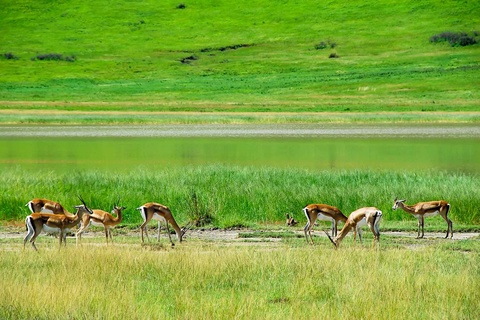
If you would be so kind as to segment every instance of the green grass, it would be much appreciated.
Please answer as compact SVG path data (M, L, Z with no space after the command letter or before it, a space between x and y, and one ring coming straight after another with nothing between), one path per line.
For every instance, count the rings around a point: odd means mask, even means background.
M184 112L130 111L114 111L119 107L111 105L111 111L85 111L86 106L70 106L62 107L62 111L54 110L57 108L46 105L36 106L20 109L4 109L0 113L0 124L5 125L13 124L32 125L49 125L64 124L73 125L77 124L90 125L165 124L249 124L253 123L262 124L282 124L286 123L295 124L369 124L373 123L390 124L426 124L430 123L445 124L474 124L480 122L480 112L430 112L426 111L414 112L371 112L367 113L357 112L236 112L221 111L211 112ZM149 107L137 106L139 110L145 109L156 110L156 106Z
M480 8L477 1L466 1L460 5L455 1L409 1L398 3L387 1L364 1L358 4L344 1L275 1L257 0L234 7L227 1L198 1L186 4L186 9L177 9L177 1L145 1L140 4L126 1L111 3L87 0L64 3L54 3L26 1L6 1L0 14L0 53L12 52L18 59L0 59L0 100L1 122L60 123L64 120L48 115L39 115L39 110L53 110L65 113L71 110L93 112L97 122L110 123L112 118L95 116L100 111L190 112L376 112L478 112L480 97L478 86L478 45L459 47L429 43L430 36L444 31L472 33L480 28ZM32 57L49 52L76 57L76 61L31 61ZM336 47L318 50L314 46L323 41L336 42ZM7 116L8 112L27 112L27 118ZM116 117L113 113L114 122L128 122L128 116ZM163 122L170 118L152 117L149 122ZM189 63L181 63L182 58L197 57ZM288 122L292 119L279 117L275 121ZM338 59L327 58L333 52L339 55ZM247 121L262 121L250 117ZM450 119L447 115L439 121Z
M376 206L384 212L384 222L410 220L408 230L416 230L416 219L404 212L391 210L395 196L407 198L409 203L445 198L452 206L450 216L454 223L454 230L460 225L479 225L480 217L477 209L480 205L476 192L479 181L478 175L432 171L414 173L361 170L345 171L309 171L301 169L285 169L242 167L212 165L206 166L171 168L158 171L138 169L128 173L88 170L68 172L4 170L0 179L0 221L23 221L29 210L24 206L31 198L42 197L58 201L68 208L78 204L77 193L81 195L92 208L109 209L117 198L121 197L121 204L126 207L123 224L138 227L142 221L139 213L134 209L147 202L156 201L169 206L180 225L185 225L196 214L213 216L212 226L224 228L243 226L260 226L266 224L284 223L285 213L291 213L304 225L305 219L301 210L306 205L312 203L325 203L337 206L347 215L360 207ZM446 223L439 217L427 219L426 226L436 231L446 231ZM192 202L194 194L198 203Z
M117 244L109 247L85 244L81 247L69 246L59 251L55 245L42 248L38 254L28 249L22 252L20 243L1 243L0 260L1 269L10 271L0 273L0 278L3 288L0 292L0 318L10 319L39 318L45 319L64 318L81 318L98 319L113 318L136 319L140 313L143 318L220 319L276 319L280 318L311 319L320 316L335 319L377 318L382 319L400 318L405 319L473 318L478 314L479 300L479 246L471 245L467 248L458 241L439 246L431 244L412 250L385 243L377 250L348 244L335 251L325 239L314 246L285 244L236 246L190 241L172 249L141 250L139 244L120 244L125 240L119 239Z

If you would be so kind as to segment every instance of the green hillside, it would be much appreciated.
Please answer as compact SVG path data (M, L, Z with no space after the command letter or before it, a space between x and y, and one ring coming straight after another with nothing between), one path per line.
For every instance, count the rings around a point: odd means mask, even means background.
M448 42L432 43L430 38L443 32L465 32L469 38L480 42L480 2L474 0L460 1L312 1L278 1L256 0L235 2L206 0L186 1L91 1L49 1L3 0L0 12L0 111L47 109L93 111L263 111L305 112L328 111L334 112L355 111L480 111L480 44L451 46Z

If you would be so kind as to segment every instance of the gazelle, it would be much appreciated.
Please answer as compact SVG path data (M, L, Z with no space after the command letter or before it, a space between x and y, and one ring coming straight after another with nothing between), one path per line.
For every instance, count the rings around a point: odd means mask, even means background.
M105 211L97 209L91 210L94 212L90 215L84 215L82 219L82 225L76 234L77 245L81 239L81 235L86 231L91 224L98 227L103 227L105 232L106 241L108 245L108 238L110 237L111 243L113 240L111 228L112 228L121 223L122 219L122 210L127 209L122 206L118 206L118 204L114 204L111 214ZM111 215L115 214L116 216Z
M66 210L65 210L61 204L57 202L51 200L39 198L34 198L26 204L32 213L38 213L43 212L43 213L66 214L71 214Z
M297 222L293 217L294 216L290 217L289 213L286 213L286 225L288 226L292 226L292 227L298 224L298 220Z
M407 200L399 200L396 198L393 205L392 209L395 210L398 208L400 208L406 212L411 214L417 218L418 222L417 238L424 238L424 218L440 214L443 219L447 222L447 232L445 238L448 238L450 232L450 238L453 238L453 222L449 219L448 214L450 210L450 204L443 200L424 202L420 202L414 205L406 205L405 202ZM421 237L420 234L420 227L421 229Z
M73 215L46 213L33 213L26 218L27 234L24 239L24 249L27 241L29 240L35 250L38 251L35 245L35 240L42 231L60 233L59 240L60 248L63 240L65 247L66 245L66 234L67 230L77 225L85 214L91 214L93 213L87 206L83 200L81 200L84 205L75 206L77 212Z
M374 235L373 245L375 245L375 242L379 242L380 238L379 226L382 216L382 211L375 207L364 207L357 210L351 213L346 222L344 226L338 235L332 239L329 234L325 232L330 240L337 249L340 245L340 244L343 239L349 232L352 228L354 231L354 238L356 238L356 232L361 229L357 227L359 227L366 222L369 227Z
M28 202L25 206L29 206L28 207L32 213L47 213L60 214L64 214L68 216L73 217L74 215L67 210L59 203L51 200L40 198L34 198ZM54 230L47 231L48 234L57 236L58 229ZM70 230L66 228L66 232L63 237L66 237L66 234L70 232Z
M179 242L182 242L182 240L185 230L180 228L174 218L169 208L159 203L149 202L136 209L139 210L144 222L141 227L142 244L144 241L144 232L149 241L147 229L149 221L153 219L158 221L158 230L157 241L160 241L160 235L161 223L164 222L166 223L166 232L173 247L174 245L170 233L168 225L171 224L175 231Z
M332 237L335 237L337 234L338 222L340 221L347 222L347 217L336 207L324 204L311 204L302 209L307 218L307 223L304 228L305 237L308 244L309 243L307 233L310 237L310 243L313 244L313 240L311 234L311 230L316 220L328 221L332 221Z

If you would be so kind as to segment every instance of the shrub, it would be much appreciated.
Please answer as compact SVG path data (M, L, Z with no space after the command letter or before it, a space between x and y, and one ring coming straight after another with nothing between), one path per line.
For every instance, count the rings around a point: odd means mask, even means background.
M180 59L181 63L186 64L188 64L193 61L198 60L198 57L193 55Z
M333 49L334 48L337 46L336 42L333 42L329 40L327 41L322 41L316 45L315 44L315 49L317 50L321 50L325 49L329 47Z
M4 53L3 56L6 60L17 60L18 58L19 57L10 52L7 53Z
M213 219L213 214L212 216L213 208L210 204L205 203L204 199L199 198L196 192L192 192L190 205L188 206L189 210L188 214L189 220L193 225L197 227L201 227L212 223ZM211 198L209 202L213 202Z
M39 54L35 57L32 58L33 61L37 60L46 61L65 61L72 62L76 61L76 57L74 55L70 56L65 56L65 58L62 54L54 53L49 53L47 54Z
M430 38L430 42L435 43L443 42L447 42L452 46L466 46L476 44L477 42L475 38L477 32L473 32L473 36L469 36L467 33L463 32L442 32L442 33L434 35Z

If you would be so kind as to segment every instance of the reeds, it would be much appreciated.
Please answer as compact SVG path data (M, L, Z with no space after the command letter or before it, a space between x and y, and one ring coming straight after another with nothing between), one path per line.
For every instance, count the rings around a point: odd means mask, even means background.
M140 225L142 219L135 208L146 202L153 201L169 206L177 221L182 225L192 220L205 220L210 226L225 227L253 226L283 222L286 211L292 213L297 220L304 222L302 208L309 203L325 203L337 206L347 215L358 208L366 206L376 206L383 211L385 224L391 221L415 220L405 212L391 210L395 197L406 198L408 203L441 199L449 201L452 206L450 216L454 223L454 231L458 224L480 224L480 199L476 196L480 182L478 176L452 172L436 171L412 172L393 172L362 170L315 171L299 169L258 168L217 165L203 165L177 168L161 168L157 170L138 168L130 172L99 171L94 169L69 172L37 172L4 169L0 178L0 220L23 220L28 213L25 203L35 197L45 197L61 203L68 208L77 204L77 195L81 194L89 206L110 211L114 202L120 197L122 206L126 206L123 225ZM443 231L446 226L440 218L431 218L426 223L427 227L432 225L430 221L438 221L439 231ZM412 229L416 228L416 221L412 222Z

